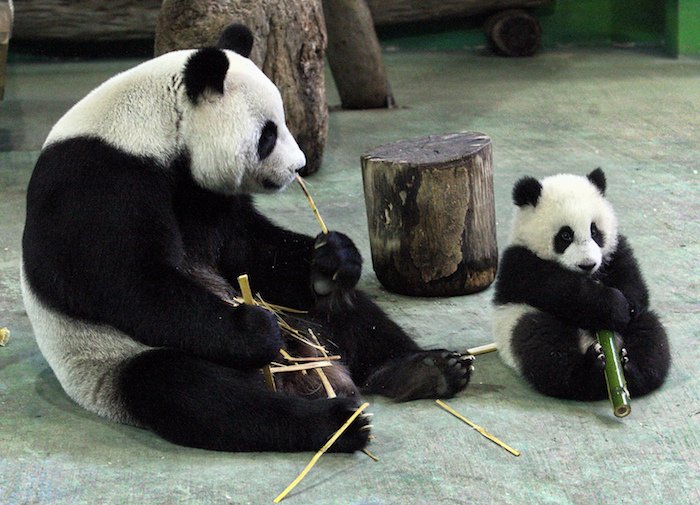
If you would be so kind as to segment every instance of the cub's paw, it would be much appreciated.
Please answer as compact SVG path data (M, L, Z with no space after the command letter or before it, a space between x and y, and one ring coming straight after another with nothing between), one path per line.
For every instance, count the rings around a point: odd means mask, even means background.
M430 397L443 398L451 397L466 387L469 381L471 373L474 369L474 356L467 354L463 355L459 353L442 350L436 351L426 351L419 354L420 360L417 364L415 371L425 377L436 377L434 392Z
M606 360L601 346L598 342L595 342L590 345L586 351L585 356L586 359L594 368L602 370L604 369L606 364Z
M611 329L620 331L626 328L630 322L634 313L634 309L621 291L615 288L608 288L607 293L607 299L606 304L608 308L609 325L604 323L601 327L605 327Z
M353 399L343 398L335 398L326 400L315 400L326 404L322 416L325 422L318 424L324 427L326 432L321 434L322 442L319 448L339 429L341 428L359 407L357 401ZM329 452L352 452L363 449L369 443L372 425L370 424L372 415L365 410L361 413L343 433L339 439L329 448Z
M311 268L311 282L315 293L320 296L327 296L338 290L348 290L353 288L359 280L361 272L362 258L359 252L350 238L341 233L332 231L326 234L318 235L315 242Z

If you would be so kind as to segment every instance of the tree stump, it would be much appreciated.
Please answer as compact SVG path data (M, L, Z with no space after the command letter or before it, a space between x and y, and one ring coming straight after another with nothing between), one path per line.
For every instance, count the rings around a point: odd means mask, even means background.
M323 7L328 36L328 45L327 56L343 108L350 109L361 109L390 107L395 104L383 62L380 45L375 30L371 14L365 0L323 0Z
M375 148L361 156L363 180L373 267L379 280L388 290L407 295L424 296L449 296L473 293L485 289L494 280L498 260L493 189L491 141L485 134L471 132L433 136L401 141Z
M324 55L326 44L326 35L321 0L164 0L156 28L155 51L157 55L177 49L197 48L215 44L222 30L234 21L244 24L254 33L255 41L250 57L279 88L283 99L288 127L306 156L308 164L302 174L306 175L316 172L320 166L328 130L328 110L325 91L324 66Z

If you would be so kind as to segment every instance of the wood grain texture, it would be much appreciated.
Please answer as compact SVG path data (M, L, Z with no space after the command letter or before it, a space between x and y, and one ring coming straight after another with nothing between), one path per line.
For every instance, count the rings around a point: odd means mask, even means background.
M413 0L367 0L374 21L377 26L411 22L444 19L455 17L462 17L509 8L537 7L550 3L551 0L423 0L419 1Z
M403 294L423 296L447 296L472 293L486 288L494 279L497 263L496 231L491 158L491 142L488 136L477 133L458 133L401 141L376 148L363 155L361 161L373 266L379 280L387 289Z

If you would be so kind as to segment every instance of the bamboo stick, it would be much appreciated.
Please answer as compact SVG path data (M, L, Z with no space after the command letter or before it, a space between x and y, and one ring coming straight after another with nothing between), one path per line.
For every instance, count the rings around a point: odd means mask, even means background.
M293 372L305 370L322 368L333 365L330 361L318 361L316 362L302 363L291 365L270 366L270 370L273 374L276 373Z
M441 400L436 400L436 403L442 408L468 425L485 437L501 447L515 456L520 456L520 452L506 444L485 430L485 429L469 420Z
M248 276L246 273L237 277L243 299L245 304L250 305L255 305L255 303L250 286ZM262 370L268 389L272 391L276 391L274 379L270 370L270 365L265 365Z
M468 349L467 349L466 353L475 356L482 354L493 352L497 351L496 343L487 344Z
M319 223L321 229L324 234L328 234L328 229L325 224L311 196L301 176L297 174L296 179L305 195L314 214Z
M315 454L311 460L298 476L287 487L287 488L274 499L274 503L278 503L286 497L301 481L308 473L320 458L347 429L352 423L369 405L369 403L364 403L353 413L341 428L337 430L320 450Z
M615 339L614 332L609 330L599 330L597 333L597 338L605 357L605 375L609 399L612 406L614 415L619 418L625 417L631 413L630 397L628 392L620 358Z
M10 331L7 327L3 327L1 328L0 329L0 346L6 346L8 341L9 341L10 335Z

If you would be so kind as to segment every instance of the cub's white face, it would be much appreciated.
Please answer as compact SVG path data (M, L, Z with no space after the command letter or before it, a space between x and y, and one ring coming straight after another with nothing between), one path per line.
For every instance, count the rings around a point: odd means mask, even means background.
M241 192L274 191L284 188L295 178L296 172L305 166L305 157L286 126L282 100L277 88L252 61L231 51L224 51L229 61L229 67L223 83L223 93L206 89L195 103L189 102L185 96L180 128L183 142L191 156L191 168L193 177L201 186L220 193L231 194Z
M545 178L541 181L539 194L526 203L516 201L517 206L514 217L511 238L512 244L526 247L542 259L555 261L570 270L586 274L591 274L597 271L605 260L616 250L618 238L616 217L611 205L602 194L603 188L596 187L587 177L565 174L561 174ZM513 195L519 191L517 184ZM536 182L532 178L530 182L535 186Z

